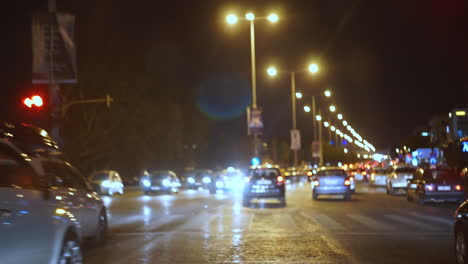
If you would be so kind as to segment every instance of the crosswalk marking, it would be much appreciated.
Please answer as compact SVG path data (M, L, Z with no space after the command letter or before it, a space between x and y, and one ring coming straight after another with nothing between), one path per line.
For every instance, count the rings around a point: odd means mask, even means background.
M437 230L437 228L431 225L409 218L398 215L393 214L389 214L384 216L387 218L389 218L395 221L403 223L409 225L419 228L429 230Z
M358 214L350 214L346 216L350 218L352 218L351 219L364 225L372 229L379 230L394 230L395 228L393 226L380 221L377 221L369 217Z
M291 230L291 229L294 230L298 229L296 222L290 214L280 214L279 216L278 214L278 219L279 225L281 228Z
M308 214L310 215L304 214L304 216L310 219L311 218L317 222L321 225L329 229L336 230L345 230L345 227L341 224L336 221L330 217L324 214Z
M435 222L447 225L452 226L454 222L451 220L445 218L433 216L420 214L421 213L411 212L409 214L426 220Z

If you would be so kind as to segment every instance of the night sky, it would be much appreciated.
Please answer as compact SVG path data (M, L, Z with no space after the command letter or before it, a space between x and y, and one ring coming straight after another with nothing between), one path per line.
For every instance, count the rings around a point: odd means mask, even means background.
M252 10L258 16L277 11L281 19L275 26L261 20L256 22L258 105L264 108L265 135L267 140L277 137L287 139L291 123L289 79L287 72L271 80L265 73L266 67L273 62L279 69L301 71L312 60L319 61L322 70L318 76L297 75L297 88L306 95L317 94L328 88L334 91L334 102L357 132L378 148L384 148L399 143L417 127L426 125L433 115L447 113L452 107L468 105L468 1L455 0L411 1L296 0L280 1L221 1L217 0L169 1L91 1L86 5L63 0L58 0L60 10L75 12L79 22L81 14L118 14L117 19L110 18L103 30L120 29L113 42L129 48L114 56L138 54L147 47L157 47L164 55L160 62L168 67L164 69L184 81L184 101L192 103L205 115L212 119L218 132L235 137L245 137L245 107L250 101L250 63L249 30L247 22L228 27L224 20L226 12L233 11L240 15ZM46 1L10 1L10 12L3 13L5 33L2 38L2 56L5 60L1 88L2 118L10 117L17 104L10 104L18 97L18 91L26 90L30 82L30 31L29 18L32 11L42 7ZM305 143L310 142L311 118L301 111L303 102L298 102L298 127L303 130ZM80 41L91 41L83 33L78 40L78 60L80 63Z

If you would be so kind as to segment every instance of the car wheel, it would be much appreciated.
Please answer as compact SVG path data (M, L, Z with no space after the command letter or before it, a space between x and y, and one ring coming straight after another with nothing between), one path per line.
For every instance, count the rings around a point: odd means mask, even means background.
M424 199L422 199L422 195L418 193L416 194L417 198L417 203L420 205L424 205L425 203Z
M279 199L282 206L286 206L286 199L284 196Z
M108 223L107 216L105 209L103 209L100 214L98 220L98 225L95 236L94 235L93 240L94 244L99 245L100 245L104 244L106 240L106 236L108 227Z
M312 199L314 200L318 200L318 194L316 192L312 192Z
M413 197L408 193L410 192L407 192L406 197L408 202L412 202L414 200Z
M468 263L466 258L467 254L466 242L464 236L464 235L462 232L458 231L455 236L455 252L456 260L457 264L466 264Z
M343 200L347 201L351 201L352 199L352 197L350 193L346 193L344 196Z
M69 233L65 238L60 253L58 261L58 264L82 264L83 260L82 253L79 241L77 239L75 234Z

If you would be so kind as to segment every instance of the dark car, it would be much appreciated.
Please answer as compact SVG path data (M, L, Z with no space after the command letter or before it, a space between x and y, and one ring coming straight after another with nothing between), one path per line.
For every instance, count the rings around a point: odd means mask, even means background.
M454 245L455 249L456 262L459 264L468 264L468 247L467 243L468 235L468 201L463 202L455 212L454 235L455 241Z
M343 195L343 200L351 200L352 189L351 191L352 180L347 174L344 170L338 167L321 167L314 176L311 183L312 187L312 196L313 200L317 200L319 195Z
M443 168L421 169L416 170L416 171L412 179L408 181L407 192L407 200L410 201L416 200L419 204L423 204L426 202L435 202L439 201L446 202L461 202L464 198L463 183L462 179L453 168Z
M275 198L279 199L282 205L286 205L285 192L285 178L281 174L279 169L275 168L255 168L249 170L245 179L243 194L243 206L249 206L251 199L258 198Z
M206 188L205 189L209 188L213 180L213 173L211 170L207 170L199 169L201 170L196 170L190 171L185 173L185 183L184 181L183 185L190 189Z
M154 171L147 176L146 176L141 179L141 184L143 191L145 195L149 194L151 192L161 192L170 194L173 193L178 193L181 185L179 180L174 172L170 171Z

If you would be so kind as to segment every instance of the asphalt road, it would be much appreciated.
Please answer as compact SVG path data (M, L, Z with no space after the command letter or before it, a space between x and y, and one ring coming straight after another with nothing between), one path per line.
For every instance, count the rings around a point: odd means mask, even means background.
M202 263L363 263L442 263L454 263L452 228L454 204L422 205L407 202L404 196L387 196L383 189L358 186L358 192L351 201L342 201L333 197L319 201L312 201L309 184L288 186L287 206L282 208L276 200L256 202L249 208L242 207L240 195L222 194L211 195L206 191L184 191L175 195L155 195L145 196L138 190L129 190L122 196L104 197L109 212L110 230L108 243L103 247L85 249L85 263L185 263L189 264Z

